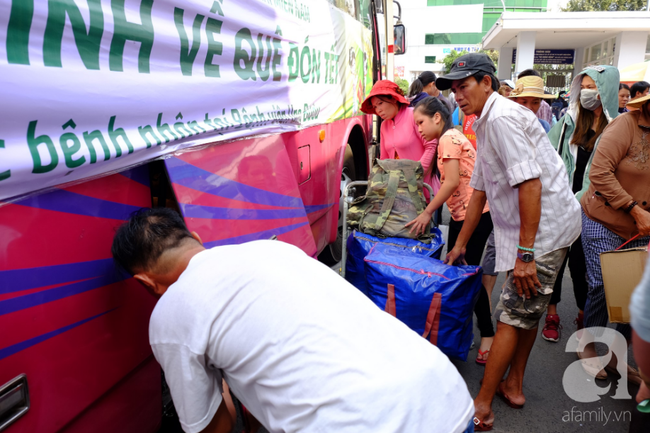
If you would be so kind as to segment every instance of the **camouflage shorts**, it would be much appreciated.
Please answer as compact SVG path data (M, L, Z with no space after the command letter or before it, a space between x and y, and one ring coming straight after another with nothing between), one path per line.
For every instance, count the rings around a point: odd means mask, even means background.
M568 248L562 248L543 255L535 260L537 271L537 276L541 284L537 296L526 299L518 294L514 281L514 271L509 271L498 303L495 309L494 318L499 321L517 328L528 329L535 329L538 325L539 320L547 308L553 291L553 287L559 271L566 255Z

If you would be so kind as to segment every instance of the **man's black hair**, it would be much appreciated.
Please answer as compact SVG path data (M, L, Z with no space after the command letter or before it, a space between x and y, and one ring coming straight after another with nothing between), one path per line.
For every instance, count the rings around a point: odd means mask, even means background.
M478 71L472 76L476 79L477 83L480 83L483 79L486 76L490 77L491 81L491 87L495 92L499 90L500 86L500 82L493 74L482 71Z
M642 95L646 90L650 88L650 83L644 81L640 81L635 83L630 87L630 98L633 99L637 97L637 95Z
M533 69L526 69L518 74L517 79L521 79L522 77L531 76L536 76L541 78L542 77L541 73Z
M165 250L179 246L185 238L193 238L182 218L176 211L166 208L143 208L131 214L129 220L119 227L114 237L111 251L115 261L132 275L138 270L149 270L154 263L158 260Z

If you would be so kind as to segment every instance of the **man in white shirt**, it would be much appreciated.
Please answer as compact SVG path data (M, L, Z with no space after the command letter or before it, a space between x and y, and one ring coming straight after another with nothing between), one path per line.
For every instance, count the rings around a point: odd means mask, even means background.
M495 394L500 396L511 407L520 408L524 406L523 377L528 357L535 341L539 319L548 306L554 283L568 248L581 233L581 211L568 183L563 163L549 141L536 116L529 110L497 94L499 83L494 74L496 68L487 55L474 53L459 57L453 64L449 74L437 79L437 87L442 90L451 88L462 111L467 115L478 115L473 127L477 135L477 158L470 185L475 189L467 209L466 218L454 249L447 256L446 261L454 263L463 259L466 245L480 218L485 202L489 201L494 227L496 247L496 271L508 271L508 276L494 315L497 320L497 330L488 360L481 389L474 402L476 431L491 431L494 418L491 406ZM508 376L501 380L509 366Z
M187 432L229 432L231 427L222 398L222 378L233 393L269 432L442 432L465 432L472 419L474 408L465 383L455 368L441 351L393 317L379 309L360 292L324 265L309 257L300 248L278 241L267 240L205 249L196 233L190 233L179 215L170 209L142 209L116 232L112 250L114 259L159 299L150 319L149 337L154 354L164 370L183 429Z

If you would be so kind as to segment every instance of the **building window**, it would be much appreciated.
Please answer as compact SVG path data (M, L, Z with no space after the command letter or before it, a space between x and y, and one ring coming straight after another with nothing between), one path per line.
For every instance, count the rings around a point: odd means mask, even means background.
M613 65L616 48L616 37L608 40L598 43L586 48L584 54L584 66L603 65Z
M425 35L425 45L440 45L463 44L477 44L481 42L483 34L481 33L446 33L442 34L429 34Z
M503 7L501 0L427 0L427 6L469 5L478 4L484 4L484 7L489 8L497 8L502 9ZM505 0L506 8L511 7L517 7L540 8L546 9L547 4L547 0Z
M425 60L424 63L435 63L436 61L436 56L425 56Z

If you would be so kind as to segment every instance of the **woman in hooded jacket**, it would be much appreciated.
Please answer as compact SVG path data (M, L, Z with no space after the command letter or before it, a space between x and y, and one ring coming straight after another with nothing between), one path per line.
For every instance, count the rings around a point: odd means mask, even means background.
M588 178L585 173L594 148L604 129L618 114L618 97L619 73L617 68L610 66L597 66L587 68L575 77L571 86L571 97L568 111L548 133L549 140L559 153L565 165L570 184L577 199L581 198L581 191L588 186ZM560 338L560 319L557 313L557 305L561 300L562 276L568 262L574 289L574 293L579 312L575 322L579 331L583 327L584 309L587 298L588 286L586 275L587 270L581 237L573 243L558 275L548 309L542 336L547 341L558 342Z

